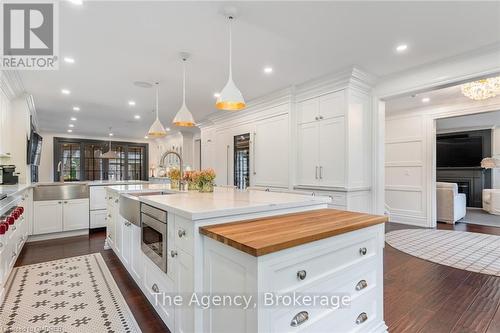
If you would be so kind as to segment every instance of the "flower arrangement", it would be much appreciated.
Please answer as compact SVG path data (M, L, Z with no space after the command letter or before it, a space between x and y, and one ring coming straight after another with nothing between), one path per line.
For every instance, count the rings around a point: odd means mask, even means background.
M195 190L198 188L197 185L195 177L196 175L196 171L185 171L184 174L183 179L188 185L188 190Z
M177 168L172 168L168 170L168 174L167 174L170 179L171 183L171 188L175 189L178 188L179 188L179 184L181 176L180 170Z
M199 191L202 192L213 192L214 186L214 181L216 177L215 171L213 169L209 168L210 169L206 169L199 171L195 171L191 176Z

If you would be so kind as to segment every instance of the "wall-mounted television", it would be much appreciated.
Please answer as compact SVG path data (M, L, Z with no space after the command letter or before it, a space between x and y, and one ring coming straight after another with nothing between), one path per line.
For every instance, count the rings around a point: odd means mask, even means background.
M457 135L445 135L437 137L437 146L436 157L437 167L479 167L483 158L483 137L479 136L463 134L459 134Z
M38 165L40 164L40 160L42 147L42 143L43 139L39 134L34 131L32 131L30 135L30 139L28 141L27 162L27 164L34 165Z

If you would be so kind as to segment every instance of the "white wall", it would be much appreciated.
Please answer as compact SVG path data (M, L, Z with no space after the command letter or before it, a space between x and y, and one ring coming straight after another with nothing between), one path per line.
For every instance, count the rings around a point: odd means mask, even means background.
M385 168L385 200L386 208L389 212L391 221L427 227L436 227L436 205L435 194L436 166L435 157L436 133L436 120L457 116L458 117L495 111L500 109L500 97L483 101L472 101L462 104L443 106L435 108L429 107L399 112L393 112L386 117Z

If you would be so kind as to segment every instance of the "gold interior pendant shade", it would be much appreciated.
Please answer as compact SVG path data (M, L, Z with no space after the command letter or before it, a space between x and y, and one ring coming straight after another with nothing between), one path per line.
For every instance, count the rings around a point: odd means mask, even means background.
M186 79L186 75L185 64L190 54L185 53L181 53L181 57L183 62L183 100L182 105L180 109L177 113L173 120L173 125L181 127L194 127L195 125L194 118L189 110L186 105L186 89L185 85Z
M220 95L217 99L216 104L216 108L220 110L235 111L243 110L246 106L243 96L241 92L236 86L233 80L232 75L232 34L231 23L234 18L232 15L228 16L229 22L229 76L228 81L220 93Z
M148 138L159 138L164 137L168 134L167 133L165 129L161 123L159 119L159 109L158 92L159 88L158 87L158 83L156 83L156 118L154 122L150 128L147 134Z

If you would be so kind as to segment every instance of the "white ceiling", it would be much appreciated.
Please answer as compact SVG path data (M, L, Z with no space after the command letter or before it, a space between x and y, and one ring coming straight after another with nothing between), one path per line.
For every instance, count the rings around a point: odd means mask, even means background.
M59 71L25 71L21 73L26 90L34 96L42 131L65 132L71 116L78 117L74 134L103 136L111 125L116 136L127 138L142 138L152 121L153 91L136 87L131 82L138 80L161 81L160 113L163 124L169 124L181 104L181 66L178 53L185 50L193 54L188 66L187 98L189 107L198 121L215 112L213 93L221 89L227 78L227 22L219 12L228 2L148 2L144 1L120 2L91 1L80 7L61 1L60 16L60 55L75 57L76 63L71 65L62 63ZM376 75L383 76L491 44L500 42L500 2L309 2L238 2L239 17L234 24L234 79L248 101L289 85L300 83L355 64ZM395 54L395 46L401 43L409 44L406 54ZM275 69L272 75L263 74L263 67L269 65ZM71 96L60 95L62 87L72 90ZM138 102L133 109L126 104L129 98ZM73 105L81 106L81 113L70 111ZM132 119L135 113L143 116L140 121Z

